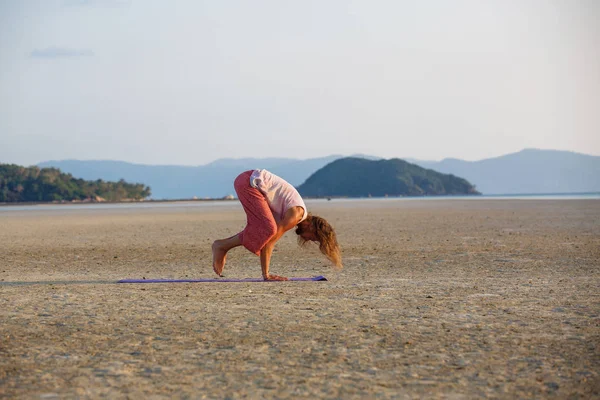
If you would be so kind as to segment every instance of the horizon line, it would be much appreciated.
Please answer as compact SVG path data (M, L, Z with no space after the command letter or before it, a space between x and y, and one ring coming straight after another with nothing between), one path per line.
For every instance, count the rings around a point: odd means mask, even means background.
M437 160L398 156L390 157L384 157L360 153L354 153L349 155L339 154L332 154L323 156L307 158L285 157L226 157L218 158L203 164L183 164L161 163L151 164L147 163L106 158L102 159L95 158L91 159L78 159L72 158L44 160L28 166L38 166L45 163L62 162L74 161L81 162L109 162L122 163L143 166L178 167L204 167L217 162L227 160L237 161L250 160L277 160L304 161L322 158L336 157L341 158L353 157L382 159L383 160L398 159L429 163L432 162L442 162L448 160L455 160L467 162L477 162L499 158L527 151L536 151L559 152L571 153L593 157L600 157L600 155L596 155L572 150L547 149L527 147L520 150L495 156L471 160L454 157L447 157ZM17 164L24 166L24 164Z

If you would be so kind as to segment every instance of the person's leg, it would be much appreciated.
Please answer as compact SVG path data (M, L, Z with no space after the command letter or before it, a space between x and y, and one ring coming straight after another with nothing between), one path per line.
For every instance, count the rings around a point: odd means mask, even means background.
M238 234L233 236L225 239L215 241L212 246L213 260L213 270L217 275L222 276L222 272L224 268L226 260L227 252L233 248L241 245L242 244Z
M244 230L238 234L241 244L252 253L259 255L261 250L265 245L277 232L277 225L271 210L265 197L259 190L250 185L250 178L252 170L242 174L235 179L234 186L235 190L247 216L247 224Z
M268 241L276 232L277 227L274 218L266 200L260 191L250 186L250 177L253 171L248 171L239 175L234 182L234 187L246 214L247 218L247 226L243 231L233 236L226 239L217 240L212 244L213 260L213 269L220 277L225 265L227 253L230 249L242 245L254 254L259 255L261 250Z

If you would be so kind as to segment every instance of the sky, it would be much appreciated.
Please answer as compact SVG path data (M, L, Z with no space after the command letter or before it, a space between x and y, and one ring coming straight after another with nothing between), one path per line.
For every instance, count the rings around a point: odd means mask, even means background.
M49 160L119 160L144 164L202 165L221 158L282 157L305 159L335 154L439 160L449 157L475 161L532 148L567 150L600 156L600 0L425 0L421 1L263 0L174 0L0 0L0 163L30 165Z

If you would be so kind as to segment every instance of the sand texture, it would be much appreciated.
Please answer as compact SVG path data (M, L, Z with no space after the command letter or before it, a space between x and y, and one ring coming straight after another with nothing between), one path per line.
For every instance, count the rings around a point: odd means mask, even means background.
M293 233L288 233L276 247L271 272L287 276L327 275L329 282L116 284L122 278L212 278L211 241L238 233L246 219L238 202L224 202L216 206L178 205L97 209L87 206L34 211L0 211L0 398L84 399L253 398L457 398L600 398L600 200L452 200L308 201L311 211L328 219L336 227L343 250L344 269L336 274L315 247L299 248ZM260 277L259 259L240 247L230 252L224 274L228 277Z

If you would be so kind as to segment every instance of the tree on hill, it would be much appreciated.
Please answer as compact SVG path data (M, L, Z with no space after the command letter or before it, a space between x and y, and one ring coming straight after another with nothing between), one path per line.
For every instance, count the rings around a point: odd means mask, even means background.
M44 202L94 199L100 197L108 201L133 200L141 200L149 196L151 192L149 187L139 183L133 184L121 180L117 182L106 182L102 180L90 181L75 178L70 174L66 174L55 168L24 167L11 164L0 164L0 202Z
M452 175L442 174L435 171L423 168L400 159L380 160L370 160L350 157L337 160L320 169L308 178L298 189L302 195L315 197L332 196L364 197L369 196L412 196L435 195L455 195L478 194L474 186L464 179Z

